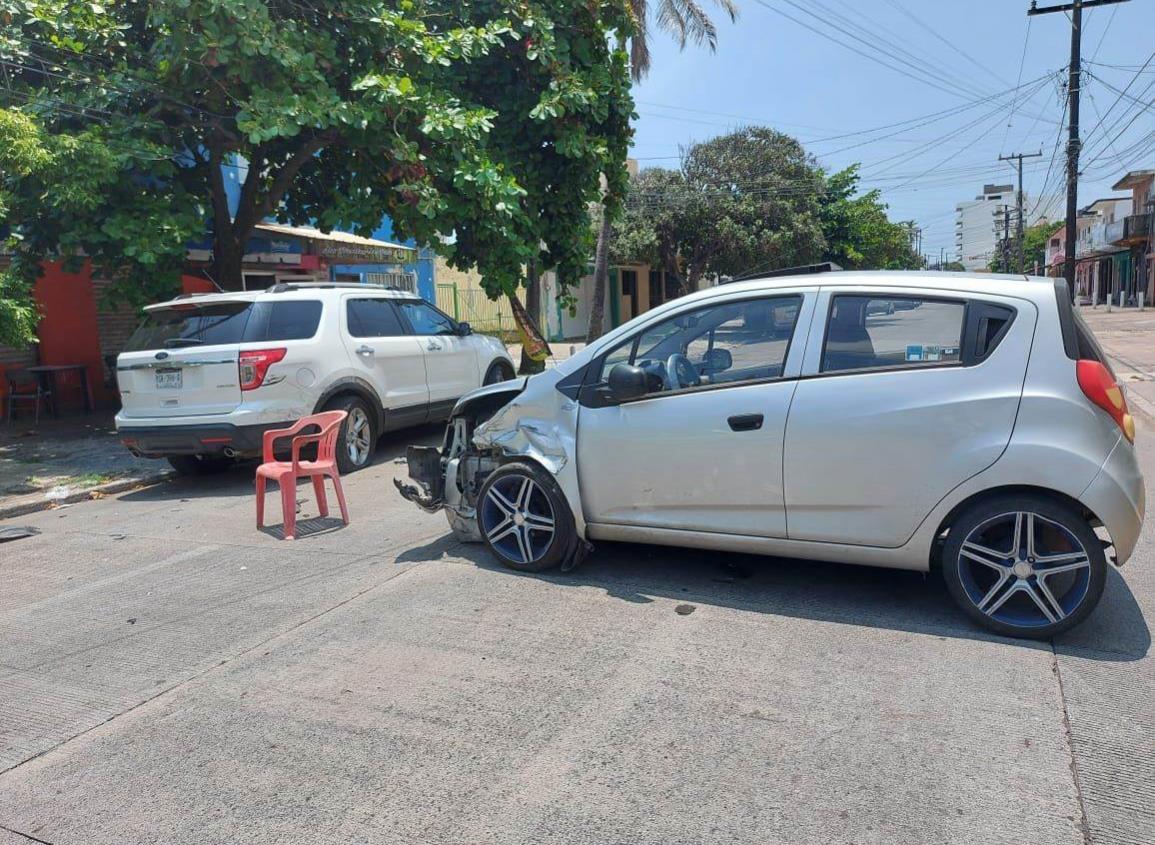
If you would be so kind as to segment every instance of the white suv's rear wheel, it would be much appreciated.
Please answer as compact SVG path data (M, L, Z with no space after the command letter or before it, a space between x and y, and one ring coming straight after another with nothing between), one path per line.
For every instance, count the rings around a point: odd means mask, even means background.
M378 428L375 416L365 401L357 396L342 396L332 401L326 406L326 410L344 410L348 414L342 425L338 440L337 457L338 468L341 473L349 473L367 466L371 462L378 438Z

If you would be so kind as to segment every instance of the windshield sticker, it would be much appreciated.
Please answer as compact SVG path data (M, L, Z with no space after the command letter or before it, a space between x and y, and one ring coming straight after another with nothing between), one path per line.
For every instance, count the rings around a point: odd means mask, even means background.
M938 345L927 345L923 348L924 352L924 360L929 361L940 361L942 358L942 348Z
M923 345L907 345L906 350L906 361L910 362L915 361L920 361L924 360L923 355Z

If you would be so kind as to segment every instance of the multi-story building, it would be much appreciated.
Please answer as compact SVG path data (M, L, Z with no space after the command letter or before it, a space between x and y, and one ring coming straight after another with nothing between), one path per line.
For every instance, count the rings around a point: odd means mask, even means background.
M957 260L969 271L986 271L991 260L996 256L1004 228L1014 232L1016 225L1016 200L1014 186L987 184L974 200L957 204L955 242Z
M1122 228L1124 219L1131 213L1132 201L1130 197L1108 197L1098 199L1079 211L1076 221L1076 294L1084 300L1095 304L1105 301L1108 296L1117 296L1128 274L1124 251L1113 242ZM1048 275L1063 276L1065 268L1065 229L1059 229L1048 242L1046 262Z
M1142 292L1149 303L1155 298L1155 243L1152 238L1152 233L1155 228L1155 169L1129 171L1112 187L1116 190L1132 190L1131 205L1126 216L1119 220L1110 235L1112 243L1123 252L1120 282L1129 299Z

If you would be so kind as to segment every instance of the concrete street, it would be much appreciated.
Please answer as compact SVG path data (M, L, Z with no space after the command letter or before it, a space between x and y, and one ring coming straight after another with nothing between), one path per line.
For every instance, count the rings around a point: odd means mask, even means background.
M1150 521L1133 560L1110 576L1104 600L1091 621L1052 644L1005 640L979 632L955 609L939 580L914 573L605 543L574 573L525 577L494 566L481 548L454 543L442 516L426 515L399 498L390 480L406 471L395 461L409 441L435 442L441 432L429 427L383 439L374 467L345 479L354 523L307 518L293 543L254 529L250 467L220 478L180 481L0 523L37 527L40 535L0 545L0 845L131 843L720 843L1121 843L1155 843L1155 672L1149 624L1155 617L1155 548ZM1155 475L1155 369L1153 312L1089 316L1140 401L1138 442L1148 480ZM302 517L317 514L310 494L303 493Z

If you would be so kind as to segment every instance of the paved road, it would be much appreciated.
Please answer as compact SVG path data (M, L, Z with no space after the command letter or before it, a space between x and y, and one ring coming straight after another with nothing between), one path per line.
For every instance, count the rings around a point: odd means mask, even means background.
M44 533L0 547L0 844L62 843L655 843L1146 843L1155 842L1155 678L1148 621L1155 617L1155 550L1148 530L1131 564L1110 578L1103 606L1088 624L1052 645L1001 640L973 629L953 607L939 582L919 574L605 543L576 573L531 578L495 568L477 549L452 542L441 517L422 514L400 500L389 481L404 468L392 462L406 441L438 436L428 428L384 441L375 466L348 479L353 526L307 520L313 532L291 543L254 531L249 477L239 470L221 483L182 482L22 518ZM1155 423L1141 419L1140 443L1148 476L1155 479Z

